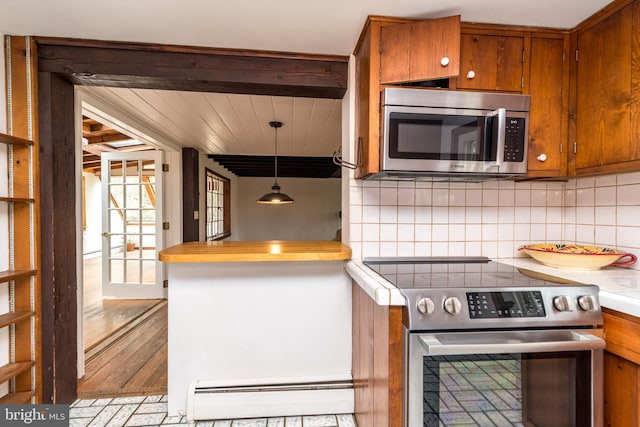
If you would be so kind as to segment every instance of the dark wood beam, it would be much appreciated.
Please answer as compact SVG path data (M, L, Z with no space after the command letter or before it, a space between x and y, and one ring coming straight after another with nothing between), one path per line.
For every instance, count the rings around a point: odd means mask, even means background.
M126 135L116 131L109 134L97 135L84 134L83 136L88 140L88 144L107 144L111 142L125 141L132 139Z
M309 55L227 49L183 48L172 46L48 38L36 38L38 45L38 65L40 70L67 76L73 84L84 85L212 92L342 99L347 88L348 58L340 56Z
M77 320L76 231L75 171L74 87L61 77L40 71L38 79L40 165L39 172L40 181L41 225L42 328L43 396L44 403L72 403L77 397Z

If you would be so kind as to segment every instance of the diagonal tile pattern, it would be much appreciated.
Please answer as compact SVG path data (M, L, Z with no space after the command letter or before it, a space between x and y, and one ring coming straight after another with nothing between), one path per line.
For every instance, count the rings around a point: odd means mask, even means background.
M136 396L101 399L83 399L75 401L70 408L70 427L146 427L155 426L162 427L183 426L188 425L184 416L167 416L167 395L156 395L154 396ZM351 414L279 417L252 419L220 420L200 422L196 423L196 427L357 427L354 418Z

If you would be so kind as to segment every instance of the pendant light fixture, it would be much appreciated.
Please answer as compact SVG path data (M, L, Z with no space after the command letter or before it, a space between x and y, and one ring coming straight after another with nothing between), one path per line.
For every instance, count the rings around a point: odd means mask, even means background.
M294 199L284 193L280 193L280 187L277 181L277 136L278 128L282 127L282 122L278 121L272 121L268 123L275 131L275 145L274 168L275 181L273 186L271 188L272 192L264 195L259 199L258 198L257 203L262 204L289 204L294 202Z

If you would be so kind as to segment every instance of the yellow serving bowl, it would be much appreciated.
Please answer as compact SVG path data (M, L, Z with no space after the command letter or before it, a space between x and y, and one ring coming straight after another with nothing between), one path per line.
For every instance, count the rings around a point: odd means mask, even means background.
M633 254L607 248L592 246L571 245L559 244L532 244L519 247L518 250L525 253L544 265L559 268L581 270L596 270L606 266L626 266L634 264L638 258ZM619 261L623 258L629 258L629 260L623 261Z

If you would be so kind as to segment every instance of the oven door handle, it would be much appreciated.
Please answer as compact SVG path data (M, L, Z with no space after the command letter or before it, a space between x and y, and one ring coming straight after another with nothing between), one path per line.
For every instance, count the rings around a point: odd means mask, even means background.
M499 332L477 333L456 333L421 335L419 341L426 351L426 355L452 355L475 354L518 353L531 353L565 351L579 351L604 349L605 341L599 337L588 333L569 331L563 333L543 331L530 331L523 333ZM526 338L529 333L530 339Z

